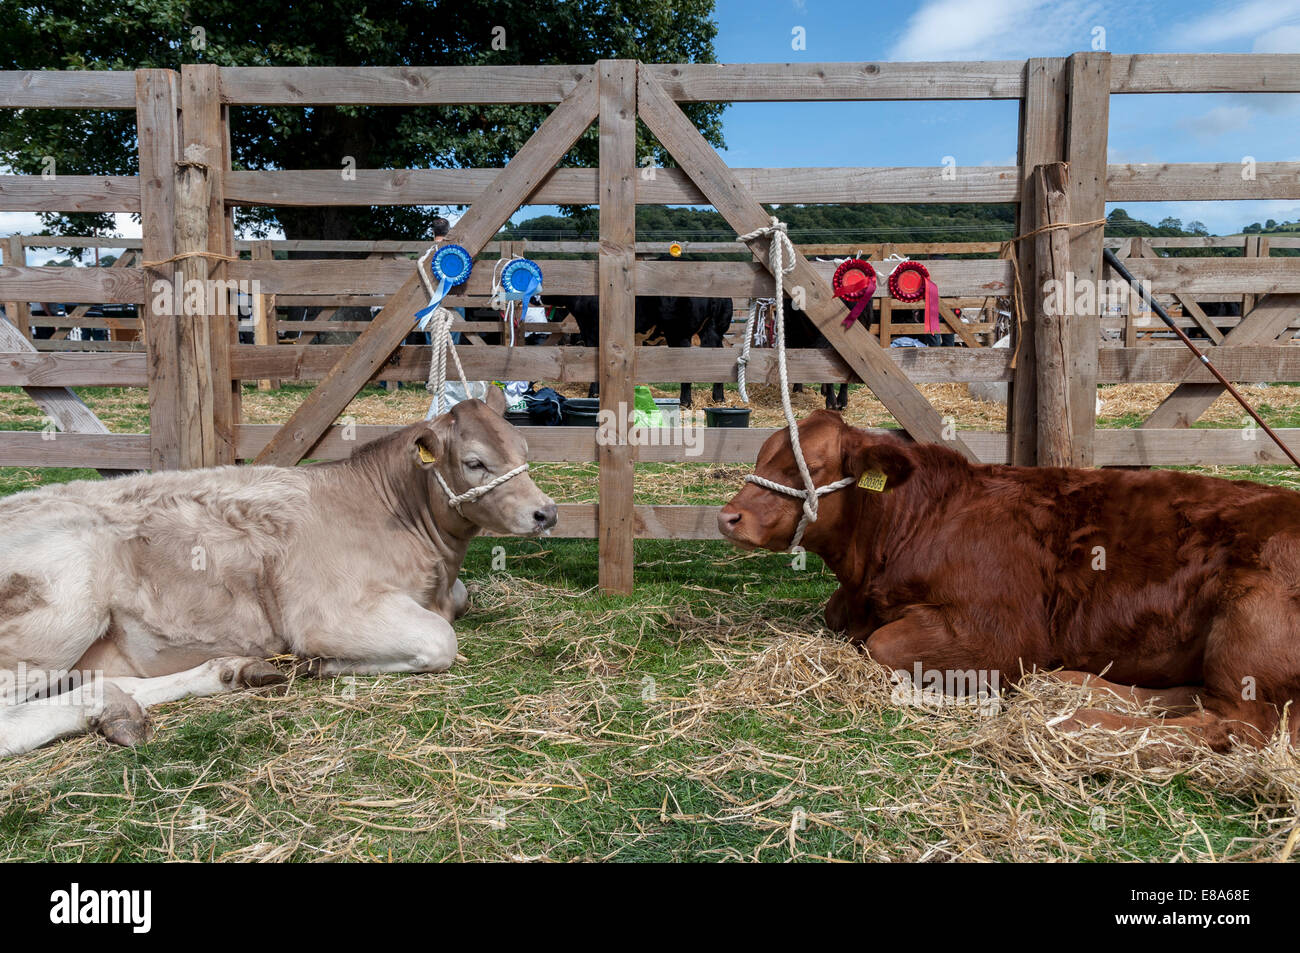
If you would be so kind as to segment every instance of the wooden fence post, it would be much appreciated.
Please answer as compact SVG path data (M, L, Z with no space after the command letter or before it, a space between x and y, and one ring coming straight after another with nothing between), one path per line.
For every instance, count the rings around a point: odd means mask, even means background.
M629 60L604 60L597 63L599 107L599 153L600 249L598 267L600 347L598 365L601 410L616 415L614 428L597 430L599 477L598 535L599 585L604 592L631 593L633 588L634 534L634 447L618 437L626 430L621 424L634 405L633 363L635 351L635 259L637 63Z
M176 254L174 226L175 187L174 168L179 155L179 135L177 75L170 70L146 69L135 72L137 96L137 128L142 236L142 263L158 263L144 268L145 302L141 312L146 344L150 417L150 468L155 470L174 469L187 465L182 453L181 419L184 406L180 388L176 309L184 304L173 300L175 263L167 260ZM162 293L164 284L172 288L172 294Z
M278 323L276 317L275 295L254 294L253 302L254 344L264 346L275 346L278 342ZM253 243L251 250L251 259L259 261L272 261L274 257L269 241L258 241ZM260 379L257 383L257 390L264 392L279 389L280 380Z
M5 302L6 314L10 323L19 330L25 339L30 341L32 337L30 314L30 304L25 301ZM4 264L8 266L22 267L26 266L26 254L22 235L17 234L7 237L4 249Z
M1109 102L1111 86L1111 64L1109 52L1072 53L1068 61L1069 108L1066 129L1065 159L1068 164L1069 209L1077 222L1093 221L1105 218ZM1070 340L1072 358L1070 410L1073 416L1072 436L1073 466L1088 467L1094 464L1098 362L1102 298L1104 228L1100 225L1070 229L1070 260L1077 288L1090 283L1096 292L1091 297L1092 305L1081 313L1076 299Z
M229 231L224 198L224 173L227 166L227 116L220 101L218 68L214 65L183 65L181 72L182 163L177 169L178 252L199 251L207 254L179 262L187 283L193 277L202 283L205 304L202 313L183 317L181 340L192 342L192 347L181 347L182 374L192 379L186 394L200 402L191 408L196 419L191 425L197 443L189 458L198 462L186 465L208 466L235 463L236 389L239 384L231 379L231 343L237 340L240 296L225 282L226 264L222 257L232 255L233 237Z
M1068 309L1063 291L1068 286L1067 277L1071 267L1070 240L1067 228L1040 232L1034 239L1035 279L1032 300L1037 376L1037 463L1041 466L1071 466L1073 458L1070 370L1072 356L1067 345L1069 327L1064 314ZM1033 177L1037 227L1070 221L1067 168L1063 162L1037 166ZM1049 296L1046 284L1056 282L1057 293Z
M1034 201L1032 175L1037 166L1064 159L1065 92L1064 59L1028 59L1025 75L1025 97L1021 102L1019 160L1022 176L1016 234L1024 234L1031 230L1037 217ZM1037 402L1036 358L1030 320L1034 311L1035 277L1034 247L1024 241L1016 249L1025 314L1013 314L1011 344L1016 354L1016 364L1008 397L1007 413L1010 462L1017 465L1034 465L1037 453ZM1012 311L1019 310L1013 299Z

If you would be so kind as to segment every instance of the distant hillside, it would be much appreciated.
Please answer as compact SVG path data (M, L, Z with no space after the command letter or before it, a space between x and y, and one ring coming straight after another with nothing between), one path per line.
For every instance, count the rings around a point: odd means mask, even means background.
M1014 237L1015 206L1011 204L972 205L968 204L928 205L791 205L771 209L788 225L790 237L797 243L1000 241ZM640 205L637 209L637 239L644 241L730 241L736 236L717 211ZM510 240L595 240L598 236L598 211L585 208L571 216L541 216L507 227L501 237ZM1116 209L1108 217L1107 234L1114 237L1153 236L1174 237L1208 235L1204 224L1167 218L1155 225L1131 217L1124 209ZM1267 226L1252 226L1257 230L1278 224L1270 220ZM1288 227L1300 230L1299 223Z

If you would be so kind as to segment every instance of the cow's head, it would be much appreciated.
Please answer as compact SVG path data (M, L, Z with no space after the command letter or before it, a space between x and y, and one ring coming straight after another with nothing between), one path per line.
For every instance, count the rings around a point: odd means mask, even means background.
M506 404L502 390L489 385L485 401L471 400L458 403L449 411L416 428L410 452L412 463L425 471L428 494L445 505L448 497L437 478L439 474L452 493L459 495L486 484L528 462L527 444L522 434L503 419ZM556 503L539 489L526 471L512 477L473 500L459 504L459 515L477 527L497 533L517 535L539 535L555 526L557 519Z
M800 444L815 485L819 487L850 477L855 485L820 496L818 520L806 527L803 546L817 552L819 543L843 530L842 518L849 500L855 495L869 503L881 493L886 493L904 483L912 473L913 461L907 445L893 436L874 434L846 425L838 413L824 410L813 413L798 424ZM802 512L802 498L782 494L753 483L749 483L718 513L719 532L738 546L745 549L762 548L781 552L790 545ZM785 486L802 489L804 484L797 467L788 431L783 429L769 437L762 446L755 467L755 475ZM878 491L856 486L866 473L869 485L880 483L877 474L883 474L884 490Z

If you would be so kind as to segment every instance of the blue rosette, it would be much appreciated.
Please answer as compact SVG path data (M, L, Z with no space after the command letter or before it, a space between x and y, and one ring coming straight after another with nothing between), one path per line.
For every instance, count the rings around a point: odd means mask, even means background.
M428 306L417 312L415 316L419 328L424 329L434 311L452 288L465 282L472 271L473 259L465 248L456 244L448 244L440 247L430 260L429 265L432 278L436 284Z
M500 279L502 297L506 300L521 301L526 302L542 288L543 276L540 267L531 259L517 258L509 261L503 268Z

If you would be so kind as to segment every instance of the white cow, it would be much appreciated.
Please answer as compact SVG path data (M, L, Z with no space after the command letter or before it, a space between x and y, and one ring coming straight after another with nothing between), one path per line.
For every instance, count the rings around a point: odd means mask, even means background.
M502 419L503 396L491 387L487 402L468 400L432 421L418 423L359 448L348 460L306 467L231 467L150 474L46 487L0 500L0 756L22 752L62 736L97 729L112 741L131 745L147 738L146 708L157 703L284 680L266 658L287 653L308 660L315 674L445 671L458 655L452 622L466 607L466 591L458 576L469 540L480 531L536 536L555 526L557 507L528 477L524 437Z

